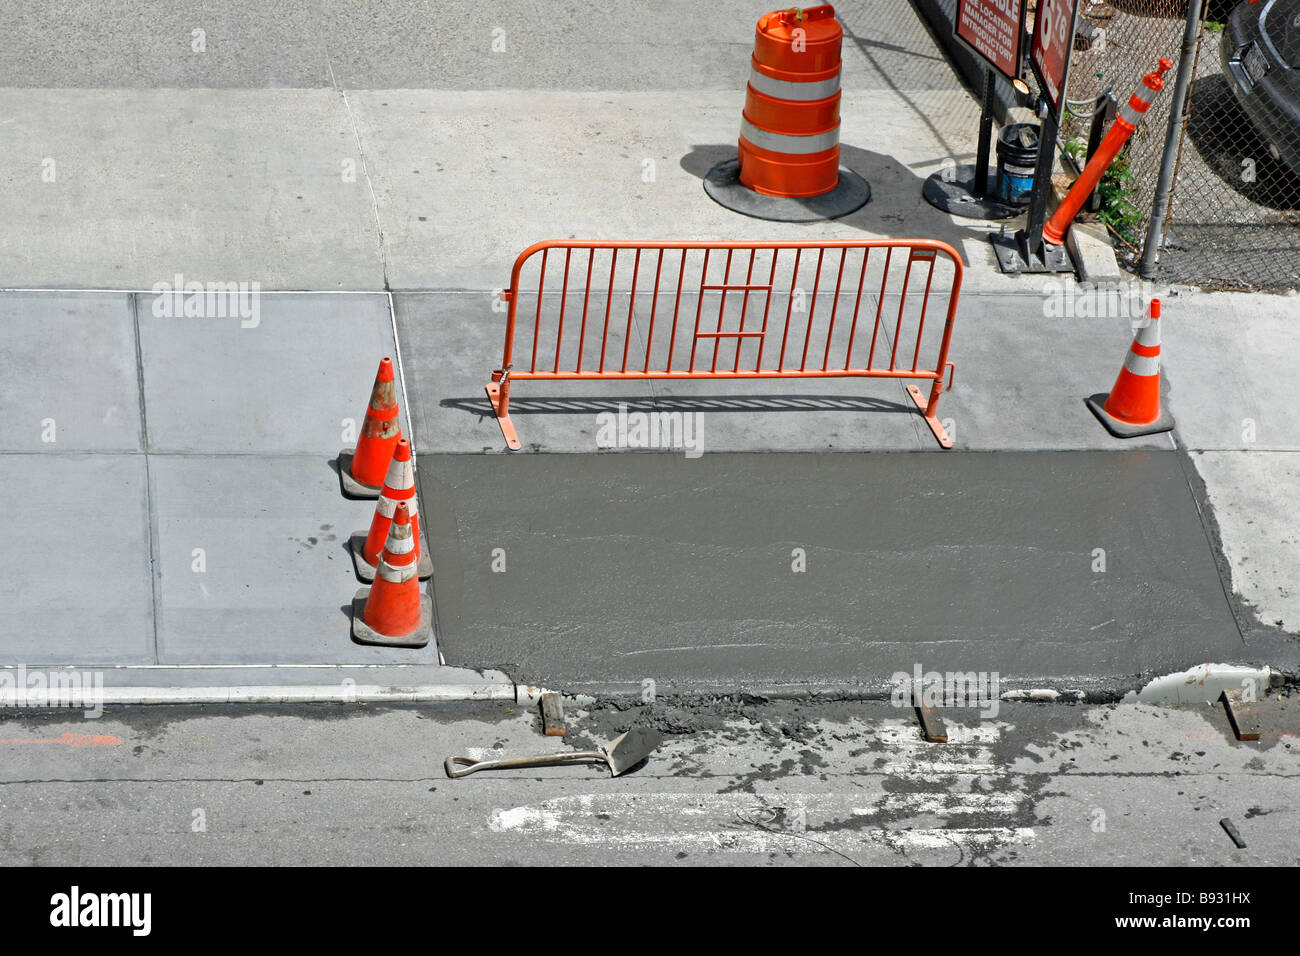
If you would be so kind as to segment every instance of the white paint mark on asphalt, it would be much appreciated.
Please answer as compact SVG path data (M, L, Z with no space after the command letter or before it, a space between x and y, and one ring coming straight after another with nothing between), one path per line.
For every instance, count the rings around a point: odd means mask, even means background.
M1030 845L1036 837L1033 827L1016 826L1014 816L1022 811L1023 800L1017 793L922 793L885 793L876 806L860 807L861 795L817 794L707 794L685 793L627 794L588 794L558 798L535 805L494 810L487 825L494 832L547 838L574 845L639 846L702 850L720 849L752 853L852 853L870 844L901 851L957 848L965 852L982 852L1012 844ZM987 826L940 825L946 818L972 815L993 819Z

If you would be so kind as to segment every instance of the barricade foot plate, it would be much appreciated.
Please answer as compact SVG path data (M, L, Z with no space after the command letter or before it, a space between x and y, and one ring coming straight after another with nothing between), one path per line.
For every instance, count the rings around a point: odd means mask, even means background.
M374 582L375 566L368 563L364 557L364 547L368 532L359 531L351 534L348 540L348 546L352 556L355 573L360 580L366 583ZM417 576L419 580L426 580L432 577L433 568L426 538L421 532L420 541L420 558L417 567Z
M839 180L835 188L821 195L809 197L776 197L756 192L739 182L739 159L731 159L718 164L705 175L704 189L711 198L729 210L763 220L782 222L814 222L840 218L859 209L871 200L871 187L863 177L843 166L839 167Z
M433 613L431 596L426 593L421 594L421 626L409 634L392 637L378 633L368 626L363 619L365 601L370 592L370 587L358 590L354 597L351 610L351 632L353 639L359 643L401 647L425 647L433 638Z
M994 196L996 177L994 170L989 171L987 195L979 196L974 193L975 169L974 164L962 164L932 174L923 185L923 197L933 206L947 213L970 219L993 220L1012 218L1023 212L1024 208L1010 205L1001 201Z
M514 426L508 414L503 416L497 413L500 399L500 386L496 383L490 383L485 389L504 439L511 450L519 450L521 445Z
M1172 416L1162 409L1160 416L1155 422L1143 425L1134 425L1120 421L1105 411L1104 406L1109 397L1109 393L1097 393L1084 400L1086 404L1111 435L1118 438L1130 438L1170 431L1175 426Z
M954 442L940 421L934 416L925 416L924 412L928 405L928 401L919 388L913 385L907 385L907 392L921 411L926 422L940 445L945 449L953 447Z
M339 453L337 462L339 470L342 493L346 498L358 500L367 499L377 499L382 491L382 486L368 486L357 481L350 473L354 450L344 450Z

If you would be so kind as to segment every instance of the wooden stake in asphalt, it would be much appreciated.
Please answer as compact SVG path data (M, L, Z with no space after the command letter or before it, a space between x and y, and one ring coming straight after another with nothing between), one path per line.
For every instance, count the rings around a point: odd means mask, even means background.
M920 725L923 737L927 742L936 743L946 743L948 739L945 724L934 709L920 703L915 703L915 709Z
M548 692L541 695L539 707L542 719L544 736L565 736L567 728L564 721L563 706L561 694L553 692Z
M1258 717L1254 710L1245 700L1242 689L1225 690L1221 695L1220 699L1237 740L1242 741L1258 741L1260 737Z

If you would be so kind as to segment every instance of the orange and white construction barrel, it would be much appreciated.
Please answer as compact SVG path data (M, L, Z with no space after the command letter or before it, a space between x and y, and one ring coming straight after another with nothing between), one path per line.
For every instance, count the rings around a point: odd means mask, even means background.
M728 209L771 221L807 222L838 218L856 210L871 199L870 186L862 177L840 165L840 115L843 30L830 3L806 8L794 8L765 14L757 21L736 158L718 163L705 177L704 187L709 196Z

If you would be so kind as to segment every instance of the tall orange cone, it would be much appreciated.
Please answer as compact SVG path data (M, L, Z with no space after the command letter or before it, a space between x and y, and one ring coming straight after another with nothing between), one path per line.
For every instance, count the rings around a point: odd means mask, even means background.
M408 507L403 501L397 505L384 549L380 557L373 586L358 592L353 601L352 637L359 642L404 647L422 647L429 643L433 635L431 598L421 593L416 571L415 547Z
M397 504L402 501L409 509L419 579L426 579L432 576L432 562L422 542L419 527L419 513L410 445L407 439L403 438L398 441L368 532L357 531L350 536L349 543L358 577L367 583L373 581L376 567L387 539Z
M380 363L358 441L354 450L339 453L339 466L344 495L351 498L377 498L398 440L401 436L397 392L394 369L391 358L385 356Z
M1168 431L1175 427L1172 417L1162 412L1160 400L1160 328L1161 304L1159 299L1152 299L1148 310L1149 322L1138 330L1110 394L1097 394L1086 399L1086 404L1112 435L1123 439Z

